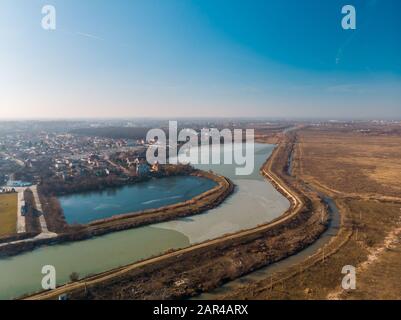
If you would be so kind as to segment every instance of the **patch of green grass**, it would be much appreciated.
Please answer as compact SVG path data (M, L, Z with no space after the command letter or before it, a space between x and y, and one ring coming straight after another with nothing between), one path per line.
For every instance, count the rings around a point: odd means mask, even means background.
M16 233L17 215L17 193L9 194L0 195L0 237L3 236L12 234Z

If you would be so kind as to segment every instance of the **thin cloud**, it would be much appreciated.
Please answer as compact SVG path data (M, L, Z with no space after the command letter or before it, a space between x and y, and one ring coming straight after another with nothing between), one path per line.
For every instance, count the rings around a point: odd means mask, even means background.
M93 39L98 40L104 41L104 39L95 35L87 33L80 32L76 32L77 35Z
M334 93L347 93L360 94L368 92L367 88L364 86L360 84L340 84L342 85L338 85L327 87L326 90L327 92Z
M352 33L340 47L337 52L336 59L336 65L339 65L342 59L344 52L344 51L352 41L357 33L358 31L358 29L357 29L352 32Z
M348 47L353 40L356 35L358 34L359 30L372 23L369 21L364 22L366 23L358 24L357 29L352 31L352 33L339 48L336 55L335 62L336 65L339 65L343 57L345 49ZM366 2L366 7L371 10L375 7L376 7L378 0L370 0Z

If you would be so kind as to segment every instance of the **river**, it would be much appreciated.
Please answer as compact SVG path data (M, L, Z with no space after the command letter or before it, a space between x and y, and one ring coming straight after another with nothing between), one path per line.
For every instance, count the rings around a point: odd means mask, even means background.
M327 230L311 245L296 254L257 270L234 280L230 281L223 285L209 292L202 293L198 296L192 298L192 300L207 300L222 299L224 295L229 293L244 286L254 284L259 281L267 279L270 277L274 277L274 273L278 271L284 270L289 267L303 261L309 257L317 253L319 249L323 248L327 244L337 235L340 228L340 213L335 203L331 198L322 195L323 200L328 207L328 211L330 216Z
M288 200L284 197L258 173L263 163L270 155L274 147L273 145L255 144L255 161L253 173L249 176L237 177L234 172L234 165L206 165L198 166L204 169L211 169L232 179L237 186L234 194L218 207L208 211L204 214L114 233L86 240L41 247L35 250L12 257L0 259L0 299L8 299L41 290L41 270L44 265L53 265L56 269L57 283L62 284L67 282L71 273L76 272L82 277L101 272L153 256L159 255L169 249L183 248L195 243L259 225L267 222L281 215L289 206Z

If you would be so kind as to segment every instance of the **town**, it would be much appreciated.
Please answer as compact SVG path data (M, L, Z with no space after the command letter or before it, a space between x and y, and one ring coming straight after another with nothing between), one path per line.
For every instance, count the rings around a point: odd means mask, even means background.
M152 172L158 171L158 165L151 166L144 160L146 147L143 140L118 139L82 136L77 134L63 133L57 133L42 131L36 134L21 131L13 133L8 133L0 137L0 186L3 185L4 190L11 187L22 187L40 183L44 180L54 178L64 181L71 181L78 178L105 177L109 176L128 177L142 177Z

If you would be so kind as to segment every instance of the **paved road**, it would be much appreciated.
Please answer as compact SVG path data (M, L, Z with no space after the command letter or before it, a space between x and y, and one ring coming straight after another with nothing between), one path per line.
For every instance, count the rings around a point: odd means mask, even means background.
M15 188L18 194L17 201L17 233L25 233L26 231L26 221L25 216L22 215L22 208L24 204L25 206L24 193L26 189L27 188Z
M13 241L0 244L0 247L4 247L5 246L14 244L23 243L35 242L39 240L48 239L57 237L57 234L55 233L49 232L47 233L41 233L35 237L26 239Z
M126 174L129 176L131 174L129 170L126 168L118 164L117 164L109 159L106 159L106 160L109 164L113 166L119 170L121 170Z

